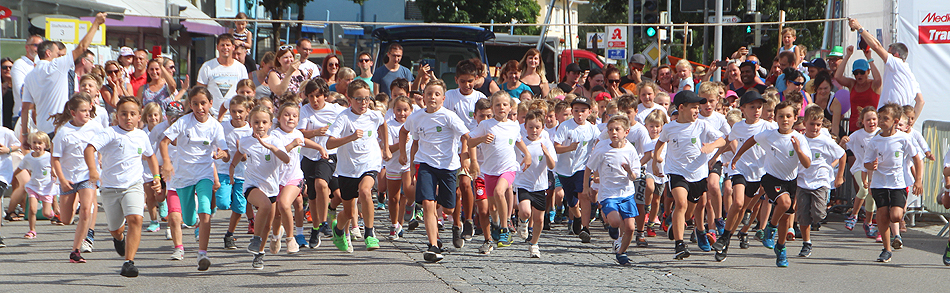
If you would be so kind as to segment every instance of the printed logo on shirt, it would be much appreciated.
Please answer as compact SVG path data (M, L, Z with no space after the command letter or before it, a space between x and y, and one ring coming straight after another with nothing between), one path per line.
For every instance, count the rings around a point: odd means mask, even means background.
M473 118L472 119L474 118L474 114L476 114L472 111L469 111L468 114L469 118Z
M42 174L43 176L47 176L48 175L48 171L44 169L42 172Z
M588 141L582 141L581 143L581 147L583 147L587 145Z
M368 131L367 132L366 138L367 137L372 137L373 132L374 131L370 130Z
M901 151L895 151L895 157L897 158L901 157Z
M821 154L817 152L815 153L814 154L814 159L819 159L821 155Z
M143 153L143 149L142 148L138 148L137 151L138 154L142 154Z
M790 158L792 156L794 156L794 150L790 150L789 153Z
M543 155L539 155L538 158L538 160L540 163L543 159Z
M265 161L269 161L271 160L271 156L272 155L268 154L264 156L265 160Z
M513 145L514 140L513 139L509 139L508 141L509 145Z
M202 144L205 145L210 145L210 141L203 141Z
M442 131L442 127L440 126L436 126L436 128L437 132L441 132Z
M691 138L691 144L696 144L697 140L696 138Z

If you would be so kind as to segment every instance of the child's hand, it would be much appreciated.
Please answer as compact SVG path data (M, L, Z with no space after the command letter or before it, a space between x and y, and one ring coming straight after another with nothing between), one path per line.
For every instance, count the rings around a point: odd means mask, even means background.
M578 148L579 144L579 142L574 142L570 144L571 150L572 151L576 150Z
M841 137L839 145L843 148L846 148L846 144L850 141L850 137L846 135Z
M925 157L929 160L931 161L935 161L935 157L933 153L928 151L928 152L925 153Z
M839 177L835 179L834 184L835 188L839 187L844 183L844 179L843 177Z
M320 153L322 159L328 159L328 153L326 149L322 147L321 146L318 150Z
M219 181L214 181L213 188L213 190L218 191L216 190L220 189L221 185Z
M173 177L175 173L174 168L171 164L164 164L163 166L162 164L161 174L163 178L167 178L170 179L175 177Z
M716 149L713 145L712 143L704 143L701 149L701 152L706 154L711 153Z
M487 144L491 144L494 140L494 135L490 133L485 135L485 143Z
M159 180L153 180L152 183L151 187L154 192L156 193L160 193L161 191L161 184Z
M532 162L533 161L531 156L528 156L531 154L527 154L527 155L523 157L521 165L522 169L522 171L524 171L531 166Z
M879 163L878 159L875 159L874 163L873 161L872 163L872 167L869 169L873 170L876 170L878 166L878 161Z
M400 152L399 161L400 165L405 165L408 161L408 159L405 153L406 152ZM414 168L409 168L412 169Z
M863 187L866 189L870 188L869 187L869 180L865 179L863 179L862 182Z
M798 139L794 136L791 137L791 142L796 152L801 152L800 145L800 141L799 143Z
M362 138L364 134L362 129L357 129L354 133L350 135L350 137L352 140L356 140Z
M327 131L328 131L329 125L322 127L317 129L317 136L325 136Z
M0 154L9 154L11 149L5 146L0 145Z
M295 147L302 146L304 145L304 141L300 138L295 138L293 142L295 145Z

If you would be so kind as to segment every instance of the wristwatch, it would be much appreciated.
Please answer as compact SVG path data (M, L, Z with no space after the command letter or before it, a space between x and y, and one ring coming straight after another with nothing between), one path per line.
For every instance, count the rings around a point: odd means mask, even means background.
M857 32L859 34L860 34L866 30L862 27L858 29Z

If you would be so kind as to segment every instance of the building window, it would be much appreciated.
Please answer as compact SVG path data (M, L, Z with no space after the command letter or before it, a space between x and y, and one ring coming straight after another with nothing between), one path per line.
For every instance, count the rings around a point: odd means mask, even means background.
M405 3L404 16L405 14L405 20L415 20L422 21L423 17L421 11L418 7L415 0L407 0Z

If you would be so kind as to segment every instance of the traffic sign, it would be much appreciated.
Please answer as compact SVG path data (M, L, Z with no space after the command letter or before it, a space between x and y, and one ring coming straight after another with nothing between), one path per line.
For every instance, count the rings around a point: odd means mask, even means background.
M607 26L606 29L608 39L607 42L607 48L626 48L627 34L627 30L625 27L615 26Z
M0 6L0 19L8 18L8 17L12 16L12 12L10 8L4 6Z
M86 33L89 27L92 23L88 21L84 21L71 19L46 18L46 25L45 36L47 40L54 41L60 41L69 44L78 44ZM104 45L106 24L102 24L93 39L91 44L96 45Z
M641 53L646 56L648 60L652 65L656 65L657 64L659 60L660 50L657 49L657 45L655 42L651 42Z
M608 59L621 60L625 60L626 58L626 49L609 48L608 50L607 48L607 57Z
M735 15L723 15L723 23L738 23L740 22L740 18ZM718 23L716 22L716 18L713 14L713 16L709 16L707 23Z

